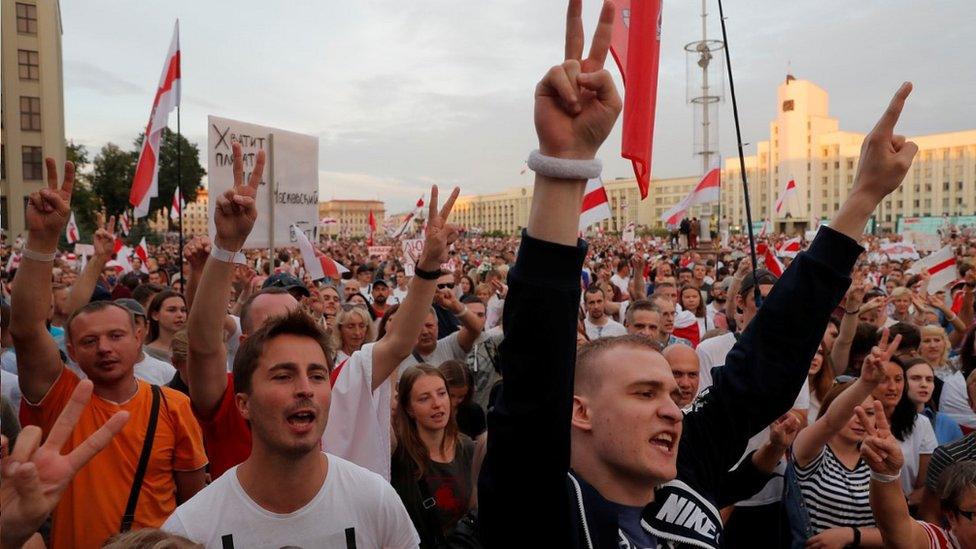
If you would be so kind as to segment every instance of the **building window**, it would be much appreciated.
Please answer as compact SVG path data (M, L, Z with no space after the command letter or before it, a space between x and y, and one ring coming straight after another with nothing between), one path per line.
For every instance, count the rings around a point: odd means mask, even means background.
M6 153L5 148L5 144L0 144L0 179L6 180L6 160L5 155Z
M26 97L22 96L20 99L21 123L21 130L26 131L41 131L41 126L40 99L36 97Z
M39 80L39 56L38 52L29 50L18 50L18 58L19 78L22 80Z
M20 3L16 3L17 32L27 34L37 34L37 15L36 6L32 4Z
M961 181L957 181L957 190L963 190L963 182Z
M7 197L0 197L0 227L5 230L9 230L9 223L8 225L9 216L7 211L8 205Z
M26 180L41 180L43 177L43 166L42 151L41 147L22 146L22 166L23 178Z
M948 181L944 181L946 182L943 182L943 191L948 191L950 187L950 183Z
M794 109L794 101L792 100L785 100L782 105L782 108L783 112L787 112L795 110Z

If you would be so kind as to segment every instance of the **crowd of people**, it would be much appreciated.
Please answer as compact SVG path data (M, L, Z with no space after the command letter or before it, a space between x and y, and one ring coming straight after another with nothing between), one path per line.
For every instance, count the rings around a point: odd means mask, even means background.
M102 217L92 239L94 254L84 263L57 246L70 214L74 166L46 160L47 188L30 195L26 236L5 245L2 314L2 465L0 547L586 547L808 547L976 548L976 322L976 234L947 230L941 243L952 248L959 279L936 288L929 273L880 253L880 237L863 234L870 214L903 180L918 147L893 132L912 85L902 85L864 143L853 190L841 208L779 275L754 266L746 237L734 236L727 247L698 245L694 222L684 238L578 237L579 212L586 178L623 105L605 65L614 9L606 3L586 57L579 0L569 1L565 60L547 73L534 91L539 148L529 160L537 176L528 226L520 235L500 239L465 235L448 221L459 189L444 200L432 187L420 258L406 258L395 241L385 256L375 256L361 239L322 240L317 251L350 268L340 279L312 279L297 249L241 250L256 221L255 199L265 160L262 152L245 180L240 146L234 143L235 186L216 198L214 237L152 246L147 262L116 256L115 219Z

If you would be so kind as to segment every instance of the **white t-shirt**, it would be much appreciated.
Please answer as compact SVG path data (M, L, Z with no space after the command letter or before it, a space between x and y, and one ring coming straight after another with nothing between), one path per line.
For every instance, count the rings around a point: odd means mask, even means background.
M22 394L19 385L19 380L18 376L5 370L0 370L0 393L9 402L14 413L19 415L20 405L22 398Z
M607 322L604 326L599 326L590 321L588 316L584 321L584 325L587 337L592 341L600 338L627 335L627 329L621 324L607 317Z
M342 368L333 387L328 422L322 438L323 449L330 454L339 456L371 471L389 480L391 476L391 441L390 437L391 415L392 381L388 378L373 392L372 387L373 349L376 343L369 343L351 355Z
M625 294L629 294L629 289L630 277L620 277L618 273L611 276L610 281L613 285L619 289L621 293Z
M227 359L227 371L232 373L236 353L240 345L240 340L242 333L240 318L234 315L229 315L235 323L235 331L226 343Z
M176 374L176 370L172 365L168 363L153 357L143 351L143 360L135 364L133 372L135 377L148 383L161 386L168 384Z
M976 429L976 415L970 406L965 379L961 372L955 372L946 377L940 398L939 411L945 414L962 426Z
M699 392L712 385L711 368L719 366L723 366L725 362L726 356L733 347L736 341L735 335L730 332L700 342L696 350L700 363L700 371Z
M392 291L392 295L391 299L390 304L399 304L403 302L407 295L407 290L402 288L402 291L399 287L395 287Z
M498 297L497 293L493 293L489 299L487 306L485 329L490 329L500 324L502 320L504 305L504 299Z
M931 455L938 446L937 440L931 422L924 415L916 414L913 431L905 440L899 443L904 457L904 463L900 475L900 483L904 494L907 495L911 493L918 478L919 470L919 455Z
M178 508L162 526L162 530L183 536L214 549L231 546L237 549L279 547L329 548L344 549L353 546L346 541L349 536L355 536L355 547L414 548L419 546L419 537L400 499L390 484L375 474L338 457L328 454L329 463L328 474L316 496L302 508L287 514L272 513L261 507L246 494L237 477L237 466L233 467Z
M420 355L424 363L438 367L444 362L450 360L458 360L465 361L468 354L460 345L458 341L460 330L453 333L439 340L434 351L428 355ZM400 363L397 369L397 377L401 374L409 367L419 364L418 360L412 354L405 359Z

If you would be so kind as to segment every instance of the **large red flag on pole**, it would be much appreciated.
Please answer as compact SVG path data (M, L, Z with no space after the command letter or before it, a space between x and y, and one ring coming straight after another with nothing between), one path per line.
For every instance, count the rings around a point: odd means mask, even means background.
M177 20L163 70L154 99L149 121L146 128L139 159L132 184L129 201L134 208L133 214L136 219L148 215L150 199L158 195L158 177L160 141L163 129L167 127L169 114L180 104L180 57L178 20Z
M658 0L613 0L616 8L615 18L611 44L611 52L621 71L625 89L623 132L621 156L631 160L642 198L646 198L649 187L660 51L662 1Z
M375 218L371 209L368 216L368 226L367 230L368 234L367 243L368 246L374 246L374 236L377 227Z

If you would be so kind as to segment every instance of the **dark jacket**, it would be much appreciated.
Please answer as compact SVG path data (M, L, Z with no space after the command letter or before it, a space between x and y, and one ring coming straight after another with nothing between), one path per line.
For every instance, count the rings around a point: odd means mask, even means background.
M570 427L576 347L576 312L580 297L579 273L586 251L585 243L570 247L537 240L524 234L517 263L509 274L509 292L504 313L505 339L501 347L501 365L504 381L498 400L488 416L488 451L479 482L479 509L482 535L487 547L620 547L617 520L607 502L593 490L580 490L570 472ZM825 227L807 251L798 255L726 358L724 367L713 370L713 386L704 392L684 420L677 461L678 478L657 488L655 499L644 511L644 526L665 546L718 547L722 527L717 506L731 501L729 471L743 454L749 439L791 408L801 388L831 312L850 284L849 274L862 249L852 239Z

